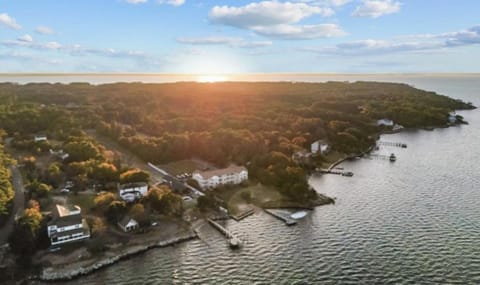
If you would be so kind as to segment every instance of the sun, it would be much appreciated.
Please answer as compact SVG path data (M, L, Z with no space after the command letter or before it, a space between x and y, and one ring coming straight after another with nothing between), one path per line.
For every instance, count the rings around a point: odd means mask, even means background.
M225 75L199 75L196 79L197 82L206 83L212 83L219 82L223 82L228 80L228 77Z

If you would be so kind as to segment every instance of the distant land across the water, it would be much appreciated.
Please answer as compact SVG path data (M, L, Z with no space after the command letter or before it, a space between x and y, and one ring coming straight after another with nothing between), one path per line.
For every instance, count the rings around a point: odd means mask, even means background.
M203 82L240 81L271 81L314 82L339 81L386 81L403 82L409 78L442 78L453 78L463 77L467 78L480 77L480 73L350 73L346 74L338 73L260 73L238 74L179 74L157 73L0 73L0 83L13 82L21 84L25 84L35 82L58 83L62 83L66 84L76 82L83 82L93 84L102 84L122 82L165 83L180 82L184 81Z

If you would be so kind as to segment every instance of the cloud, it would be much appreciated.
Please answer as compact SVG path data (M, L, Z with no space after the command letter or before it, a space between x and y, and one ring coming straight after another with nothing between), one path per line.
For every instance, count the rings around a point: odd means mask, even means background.
M301 48L301 50L315 53L322 56L335 55L351 56L362 55L375 55L395 53L406 53L404 52L414 53L439 51L462 46L476 45L480 43L480 25L464 30L450 33L409 36L407 40L400 38L392 40L377 40L371 39L342 43L333 46Z
M126 0L127 3L134 4L140 4L145 3L149 0Z
M293 3L287 2L283 3L275 1L265 1L257 3L251 3L242 7L218 6L214 6L210 12L209 18L213 23L227 25L240 28L247 28L261 26L269 26L281 24L286 24L299 22L301 20L316 14L320 14L324 16L328 16L333 14L333 10L326 8L322 8L315 6L311 6L304 3Z
M11 29L18 30L22 28L16 21L16 20L5 13L1 13L0 16L0 25L2 25L6 27Z
M25 42L33 42L33 38L30 35L26 34L23 36L18 38L18 41Z
M469 29L465 30L451 33L442 34L437 37L443 38L447 39L446 40L445 44L450 47L455 46L459 46L476 44L480 44L480 25L469 28Z
M263 1L248 4L240 7L226 6L214 6L209 13L209 19L211 23L249 30L263 36L280 39L309 39L331 37L344 35L345 33L337 24L318 24L302 25L297 23L303 20L314 15L319 15L325 17L333 15L334 11L330 8L326 8L301 2L291 2Z
M352 14L353 16L364 17L377 18L385 15L399 12L401 7L401 3L397 1L391 0L364 0L362 4L356 8Z
M39 34L46 35L52 34L54 33L53 29L50 28L45 26L38 26L37 28L36 26L35 32Z
M224 45L232 47L245 48L259 48L273 45L271 41L248 41L241 38L229 37L199 37L197 38L177 38L177 42L184 44L197 45Z
M185 2L185 0L159 0L158 2L161 4L166 4L174 6L180 6L184 4Z
M296 40L303 39L307 39L326 38L342 36L346 34L338 25L334 24L320 24L316 25L285 25L265 26L253 27L252 30L261 35L273 38L286 39Z

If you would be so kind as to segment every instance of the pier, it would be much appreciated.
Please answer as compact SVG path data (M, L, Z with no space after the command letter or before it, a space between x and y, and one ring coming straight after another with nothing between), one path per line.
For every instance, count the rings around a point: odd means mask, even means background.
M208 219L208 222L222 234L228 239L229 246L233 249L238 248L241 246L241 240L236 237L229 231L221 225L213 220L212 219Z
M347 177L352 177L354 175L353 172L345 171L341 171L333 169L322 169L316 168L315 171L322 174L330 174L341 175Z
M287 226L295 225L297 222L296 220L291 218L288 216L281 215L273 211L268 209L264 209L265 212L275 217L280 220L284 221L285 222Z
M394 147L407 148L407 144L399 142L380 141L378 141L377 145L380 146L390 146Z
M389 155L377 154L371 154L367 156L366 157L366 158L371 159L385 160L389 160L390 162L394 162L396 161L396 157L393 153Z

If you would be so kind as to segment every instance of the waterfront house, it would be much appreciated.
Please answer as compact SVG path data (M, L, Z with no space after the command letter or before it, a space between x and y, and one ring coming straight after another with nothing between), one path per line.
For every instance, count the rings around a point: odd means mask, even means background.
M316 154L320 153L321 154L325 154L329 152L330 148L330 147L327 141L323 140L317 140L311 144L311 152L312 154Z
M34 142L47 141L47 136L45 135L35 135L34 138Z
M148 191L148 184L144 182L141 182L137 183L132 183L119 185L119 194L122 199L127 202L133 202L138 199L147 195Z
M68 206L56 205L54 210L52 213L53 218L48 224L47 231L52 246L54 246L71 242L83 240L90 238L90 230L86 220L82 218L80 206Z
M122 220L118 222L119 227L125 232L130 232L135 230L139 228L139 223L134 219L128 216L125 216Z
M377 126L385 126L390 127L394 126L394 122L392 120L385 118L377 120Z
M239 184L243 182L248 180L248 170L242 166L231 165L228 167L223 169L219 169L206 171L198 171L193 172L192 178L197 181L201 188L206 189L210 188L214 188L221 185L234 184Z
M456 113L457 112L450 112L448 118L448 122L451 124L455 124L457 120Z
M311 161L311 159L312 153L309 152L305 150L301 150L292 154L292 160L297 163L304 164L310 163Z

